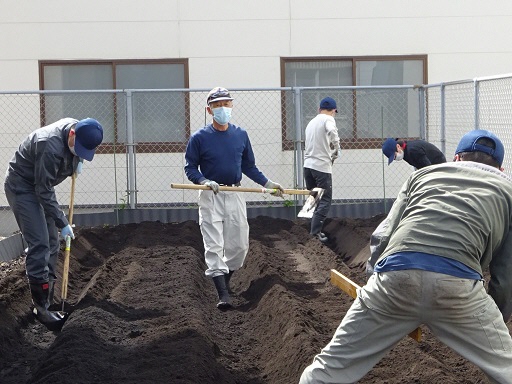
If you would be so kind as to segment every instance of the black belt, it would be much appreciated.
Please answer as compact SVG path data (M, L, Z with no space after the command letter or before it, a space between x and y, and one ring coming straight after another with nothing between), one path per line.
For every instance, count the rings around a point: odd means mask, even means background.
M218 184L221 186L238 187L242 186L241 185L241 183L239 182L235 184Z

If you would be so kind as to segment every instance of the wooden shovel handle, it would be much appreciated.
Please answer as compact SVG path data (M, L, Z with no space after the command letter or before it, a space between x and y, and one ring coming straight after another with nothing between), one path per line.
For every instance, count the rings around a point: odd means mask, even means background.
M67 235L66 239L66 243L64 255L63 268L61 290L61 299L63 304L67 297L68 277L69 271L70 253L71 241L71 237ZM72 226L73 215L74 199L76 173L73 173L72 177L70 198L69 211L68 217L69 225Z
M272 193L275 189L259 188L248 188L240 187L224 186L220 186L219 190L223 191L244 192L267 193ZM211 190L208 186L203 185L191 184L178 184L172 183L170 188L179 189L206 190ZM284 189L284 194L297 195L310 195L311 191L307 190L293 189Z

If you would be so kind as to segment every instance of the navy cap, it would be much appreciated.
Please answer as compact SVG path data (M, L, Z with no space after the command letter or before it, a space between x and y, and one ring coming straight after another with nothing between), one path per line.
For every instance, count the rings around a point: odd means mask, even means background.
M322 99L320 103L320 109L331 110L335 109L337 113L338 112L337 109L336 101L332 98L330 97L326 97Z
M382 151L385 156L388 157L388 166L394 160L395 156L397 142L394 138L389 138L384 141L384 142L382 146Z
M490 155L493 159L497 161L500 167L502 165L504 157L504 147L500 139L496 135L489 131L485 130L473 130L463 136L460 141L456 149L455 154L456 155L463 152L483 152ZM494 142L496 148L492 148L481 144L477 144L477 141L482 138L487 138Z
M103 129L99 122L91 118L87 118L77 122L74 129L75 131L75 144L74 146L77 156L88 161L92 161L97 147L102 143L103 137Z

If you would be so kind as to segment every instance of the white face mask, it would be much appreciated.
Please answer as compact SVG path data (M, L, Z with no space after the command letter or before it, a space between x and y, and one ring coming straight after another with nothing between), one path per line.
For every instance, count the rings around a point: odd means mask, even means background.
M404 152L397 152L395 156L395 160L394 158L395 161L399 161L403 160L404 156Z
M75 147L73 146L69 146L69 148L72 154L76 156L78 156L75 151Z

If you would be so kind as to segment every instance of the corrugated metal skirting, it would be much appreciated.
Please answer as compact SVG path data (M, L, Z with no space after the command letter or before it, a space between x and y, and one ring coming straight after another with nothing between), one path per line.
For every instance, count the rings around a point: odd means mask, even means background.
M0 240L0 261L8 262L22 254L26 246L26 244L22 238L21 234L15 234Z
M74 223L77 227L112 226L121 224L140 223L146 221L158 221L164 223L176 223L191 220L198 222L198 208L175 208L163 209L134 209L116 210L111 212L95 213L78 213L73 216ZM386 213L392 205L393 200L388 200L379 202L352 204L332 205L328 217L368 218L379 214ZM290 220L295 220L301 207L247 207L248 218L255 218L259 216L266 216ZM9 261L21 255L26 246L22 238L21 234L15 234L0 241L0 261Z

